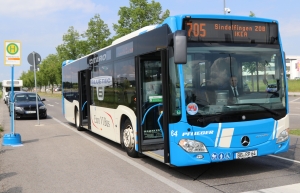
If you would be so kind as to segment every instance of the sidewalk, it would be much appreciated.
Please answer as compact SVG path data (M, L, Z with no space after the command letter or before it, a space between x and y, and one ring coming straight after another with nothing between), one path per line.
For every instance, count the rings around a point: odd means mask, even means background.
M124 179L118 180L119 171L112 169L116 166L124 169L128 163L120 161L112 154L96 145L80 135L73 127L68 124L64 125L50 117L40 121L40 125L37 125L37 120L31 119L16 120L15 125L16 133L20 134L22 138L22 146L0 146L0 192L10 192L37 193L42 192L44 193L53 192L121 192L126 189ZM0 122L4 128L4 134L10 133L10 118L5 104L1 101L0 106ZM118 184L118 186L106 183L110 181L106 179L114 179L114 183ZM144 173L140 172L135 180L143 178ZM137 182L141 184L140 189L144 182L141 180Z
M300 96L300 92L288 92L288 95L291 96Z

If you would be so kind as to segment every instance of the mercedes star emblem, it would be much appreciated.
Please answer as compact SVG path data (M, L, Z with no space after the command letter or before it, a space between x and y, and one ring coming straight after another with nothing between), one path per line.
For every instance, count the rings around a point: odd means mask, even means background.
M248 146L250 144L250 140L248 136L243 136L241 140L241 144L244 146Z

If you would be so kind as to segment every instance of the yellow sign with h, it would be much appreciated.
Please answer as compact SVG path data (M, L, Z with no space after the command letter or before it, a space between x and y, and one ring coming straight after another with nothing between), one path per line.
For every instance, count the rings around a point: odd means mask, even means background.
M21 64L21 43L20 41L12 40L6 40L4 43L4 65L7 66L20 66Z

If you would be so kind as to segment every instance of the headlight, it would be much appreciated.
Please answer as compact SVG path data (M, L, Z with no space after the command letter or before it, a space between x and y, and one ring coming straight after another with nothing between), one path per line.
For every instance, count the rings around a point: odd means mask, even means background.
M21 107L15 107L15 110L18 111L23 111L23 108Z
M45 109L46 111L46 106L40 106L39 109Z
M280 143L286 141L288 139L289 135L287 131L288 130L285 130L281 132L278 137L276 143Z
M181 139L179 142L179 146L181 146L185 151L190 152L207 152L207 150L204 144L198 141L186 139Z

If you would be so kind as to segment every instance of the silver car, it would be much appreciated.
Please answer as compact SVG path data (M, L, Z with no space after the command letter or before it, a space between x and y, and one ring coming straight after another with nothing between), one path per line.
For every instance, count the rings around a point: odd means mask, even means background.
M4 97L4 103L7 104L10 92L11 91L7 92L5 96Z

